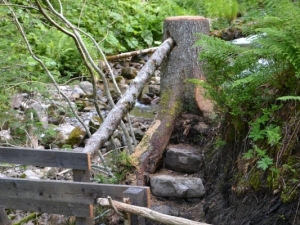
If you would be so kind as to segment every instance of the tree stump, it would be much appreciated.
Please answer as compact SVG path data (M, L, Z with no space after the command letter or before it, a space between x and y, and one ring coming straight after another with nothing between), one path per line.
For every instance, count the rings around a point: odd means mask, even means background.
M145 173L154 173L157 168L161 163L163 154L171 136L174 126L174 122L178 117L182 111L194 112L199 109L194 97L195 91L195 86L187 80L194 78L205 80L198 59L200 48L193 45L199 37L196 35L199 33L209 34L209 24L208 20L200 16L179 16L166 18L164 22L164 31L163 40L172 37L176 45L168 56L163 62L161 68L161 101L159 107L158 114L152 126L145 135L143 139L136 148L135 152L131 157L133 163L139 171L137 175L138 185L145 185L144 177Z

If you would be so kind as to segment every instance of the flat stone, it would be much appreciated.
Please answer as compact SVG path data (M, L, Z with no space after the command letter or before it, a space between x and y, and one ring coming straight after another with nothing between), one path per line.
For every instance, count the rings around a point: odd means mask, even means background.
M188 198L196 198L203 197L205 193L205 189L201 179L200 178L192 177L175 177L167 175L157 175L159 176L154 176L150 178L150 184L152 193L157 196L164 197Z
M164 205L153 205L155 206L151 206L151 209L157 212L164 214L178 217L179 215L179 209L175 207Z
M155 95L159 95L160 93L160 85L149 85L149 92L155 94Z
M199 172L204 162L202 155L200 154L198 149L194 148L190 148L183 146L171 146L173 147L168 147L166 151L166 156L164 160L165 167L172 170L179 172L188 173L192 173Z

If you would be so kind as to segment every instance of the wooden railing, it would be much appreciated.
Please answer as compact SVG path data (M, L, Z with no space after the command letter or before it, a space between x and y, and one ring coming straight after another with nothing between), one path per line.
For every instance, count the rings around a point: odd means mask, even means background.
M90 183L90 178L91 162L89 153L65 151L43 150L16 148L12 148L0 147L0 163L28 165L47 167L72 168L73 172L73 182L67 181L11 178L0 178L0 208L4 208L17 209L36 212L41 212L66 215L76 217L76 225L91 225L93 222L93 206L96 202L98 198L105 198L110 195L112 199L123 201L123 198L129 198L131 204L144 207L150 207L150 191L149 187L117 185ZM144 224L144 218L132 216L132 224Z

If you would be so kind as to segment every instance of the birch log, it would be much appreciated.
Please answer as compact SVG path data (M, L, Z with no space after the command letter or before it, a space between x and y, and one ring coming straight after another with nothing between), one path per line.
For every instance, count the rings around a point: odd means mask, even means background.
M142 216L149 219L160 223L172 225L209 225L209 224L190 220L178 217L171 216L160 213L144 207L140 207L127 204L112 200L112 203L117 210L123 212L134 214L140 216ZM99 198L97 201L99 205L103 206L104 207L111 207L109 202L108 199L104 198Z
M152 53L156 51L159 48L157 47L153 47L151 48L140 50L124 53L118 54L119 55L108 56L107 55L106 60L111 61L124 58L131 57L136 55L148 53Z
M200 47L195 47L194 44L198 38L197 33L209 34L209 24L208 20L200 16L179 16L166 18L164 22L164 39L172 37L176 45L168 57L162 62L161 81L161 101L159 107L158 114L154 123L137 147L135 153L131 155L131 162L134 163L137 169L137 185L145 185L145 173L154 173L162 161L162 156L169 141L173 130L175 121L183 110L195 113L200 113L194 97L195 87L192 83L186 80L194 78L200 79L204 79L198 57L200 51Z
M108 140L120 123L125 114L129 112L134 106L137 98L142 91L145 85L149 80L154 72L161 64L166 55L170 52L174 42L172 38L167 38L164 42L154 53L144 66L140 71L136 77L131 83L129 87L121 99L117 103L113 109L110 112L100 127L91 137L87 142L82 152L93 153L97 150Z

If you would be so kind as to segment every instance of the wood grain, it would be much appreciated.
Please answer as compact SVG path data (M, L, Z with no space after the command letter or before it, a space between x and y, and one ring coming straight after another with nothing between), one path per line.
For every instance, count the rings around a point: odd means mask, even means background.
M90 159L90 155L88 153L74 152L63 151L47 150L28 149L22 148L18 148L0 147L0 163L6 163L17 164L38 166L47 167L71 168L76 169L87 170L91 169Z
M123 200L123 192L129 188L139 188L146 192L145 197L149 194L148 187L132 186L122 185L100 184L79 182L57 181L36 180L24 179L20 179L0 178L0 198L4 196L8 198L15 199L16 202L20 199L29 200L43 201L48 202L63 202L73 204L92 204L96 203L96 199L111 196L113 199L121 201Z

